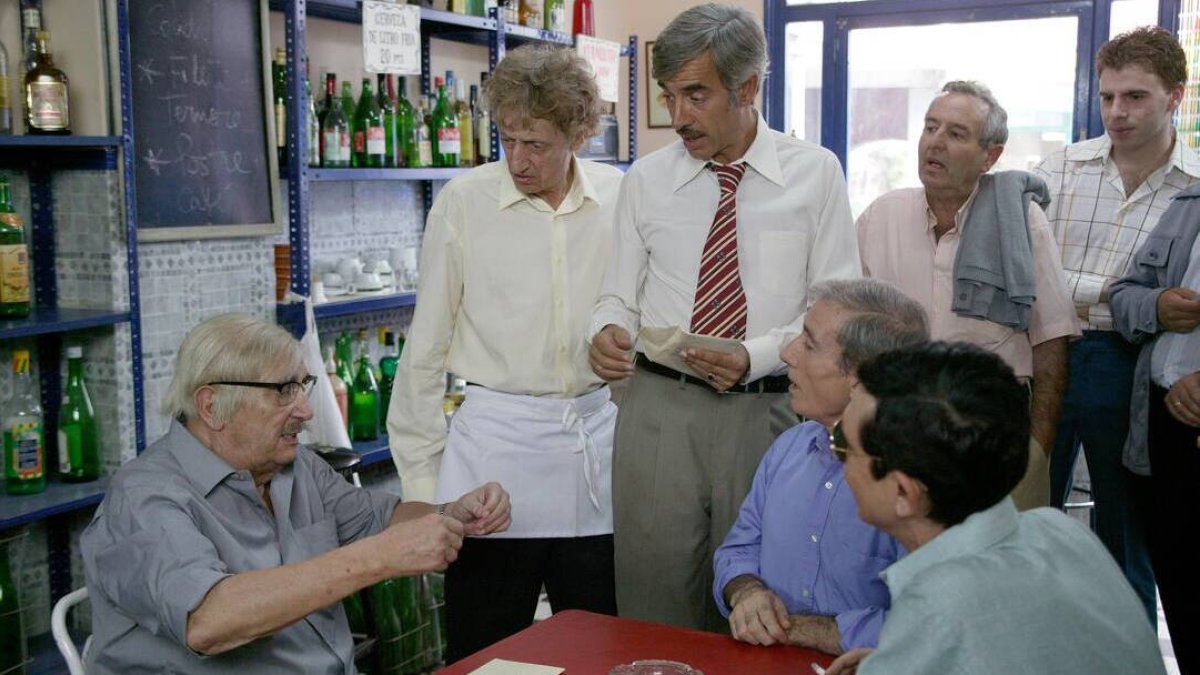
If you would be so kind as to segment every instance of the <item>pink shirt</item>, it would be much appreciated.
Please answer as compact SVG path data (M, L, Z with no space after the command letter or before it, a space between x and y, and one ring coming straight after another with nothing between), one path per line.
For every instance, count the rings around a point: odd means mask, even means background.
M1034 261L1036 297L1031 313L1028 331L1020 331L994 322L959 316L951 310L953 289L953 266L960 239L959 230L974 198L974 193L955 215L955 226L937 240L934 233L936 218L928 206L923 187L894 190L876 199L857 220L857 230L864 275L893 283L924 307L929 316L932 338L939 340L970 342L1001 356L1020 377L1032 377L1032 346L1055 338L1080 335L1074 304L1066 286L1058 250L1046 217L1040 207L1031 203L1028 217Z

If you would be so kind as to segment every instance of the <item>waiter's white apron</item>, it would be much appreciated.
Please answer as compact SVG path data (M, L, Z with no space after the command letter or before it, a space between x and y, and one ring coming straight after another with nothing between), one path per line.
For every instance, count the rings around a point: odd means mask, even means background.
M508 531L490 536L500 538L580 537L613 533L611 489L612 448L617 410L607 386L573 399L556 399L503 393L477 386L467 386L465 400L452 419L440 469L435 496L438 503L451 501L489 481L499 482L512 496L512 523Z

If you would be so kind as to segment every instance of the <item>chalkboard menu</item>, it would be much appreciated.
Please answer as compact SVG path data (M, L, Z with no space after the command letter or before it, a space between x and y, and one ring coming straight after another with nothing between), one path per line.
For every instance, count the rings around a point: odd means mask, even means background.
M265 4L258 0L130 0L129 8L134 126L135 179L139 240L146 241L267 234L275 232L273 144L269 135L267 81L265 74Z

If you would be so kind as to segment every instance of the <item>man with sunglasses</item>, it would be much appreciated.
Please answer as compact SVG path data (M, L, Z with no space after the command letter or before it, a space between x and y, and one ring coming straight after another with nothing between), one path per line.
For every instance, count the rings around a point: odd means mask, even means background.
M173 419L168 433L119 470L80 543L93 610L94 640L86 659L88 673L167 672L210 673L241 672L353 673L353 645L341 599L384 579L444 569L457 558L463 535L503 531L509 524L509 495L493 482L444 505L400 501L397 497L351 486L312 451L298 445L297 435L313 414L306 395L317 378L305 372L300 344L281 327L250 315L226 314L209 319L192 330L182 344L163 411Z
M792 410L810 420L788 430L774 442L761 463L735 523L714 556L714 598L735 639L757 645L788 644L835 653L876 644L888 604L888 593L878 574L905 553L896 540L858 518L839 457L845 445L837 426L851 394L859 362L896 347L928 340L929 332L924 309L891 285L874 279L822 281L809 288L813 303L805 315L802 335L789 343L781 353L788 366Z

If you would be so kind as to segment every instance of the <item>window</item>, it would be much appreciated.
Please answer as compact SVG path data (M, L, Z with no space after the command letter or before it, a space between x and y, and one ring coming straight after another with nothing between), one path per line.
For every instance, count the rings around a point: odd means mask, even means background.
M785 117L787 121L784 130L801 139L820 144L820 135L823 53L823 23L817 21L789 23L786 29L786 70L788 74L785 84Z

